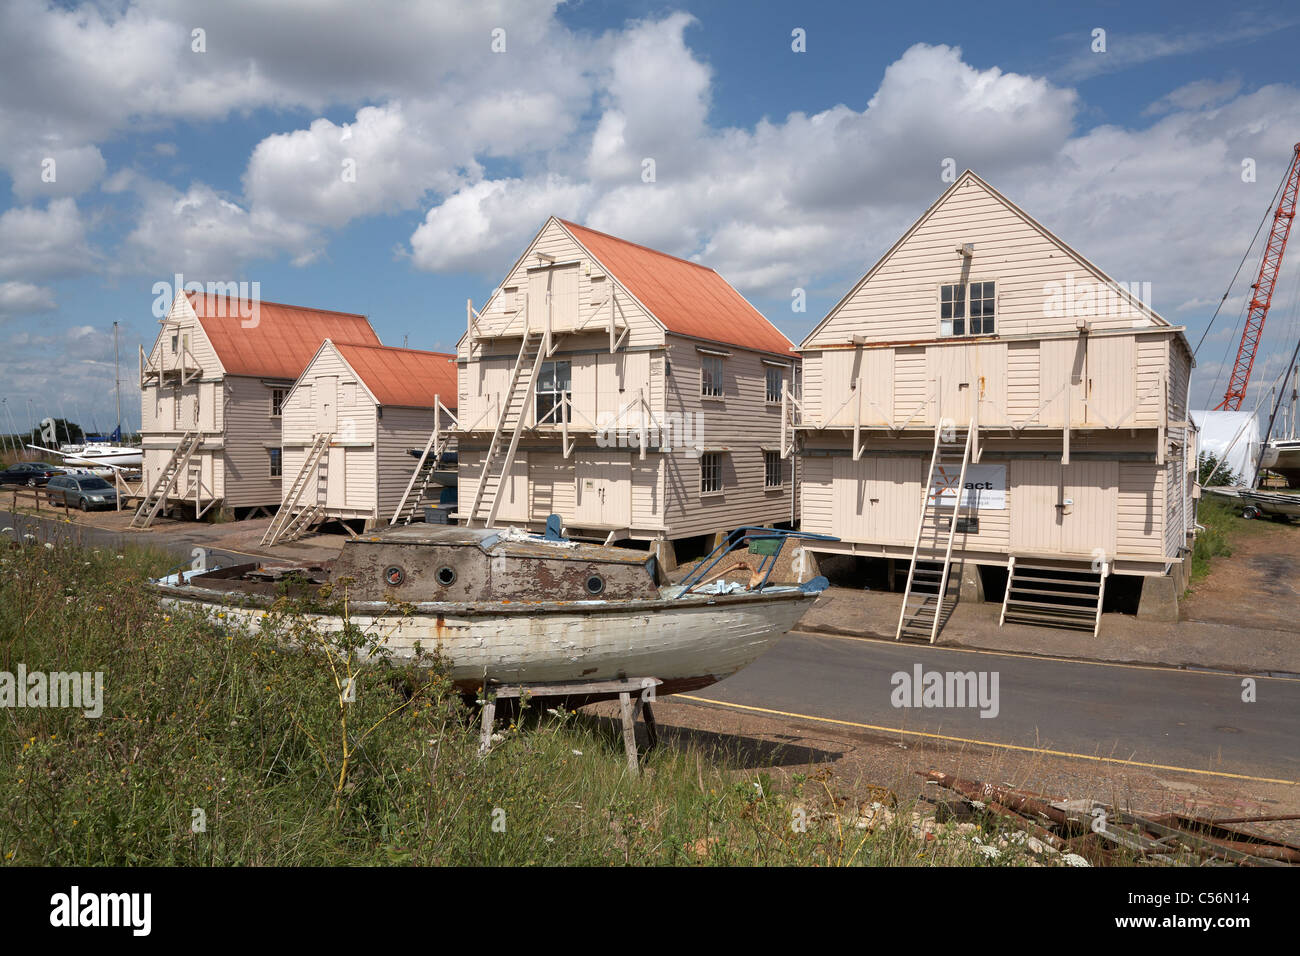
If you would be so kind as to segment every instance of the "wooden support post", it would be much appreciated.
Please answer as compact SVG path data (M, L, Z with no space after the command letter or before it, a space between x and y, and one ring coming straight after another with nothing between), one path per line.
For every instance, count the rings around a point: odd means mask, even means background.
M651 704L654 700L655 690L663 681L648 677L566 683L550 683L488 686L486 682L481 691L482 706L479 755L485 755L490 749L497 699L528 697L537 701L553 698L602 696L606 698L617 695L620 705L620 715L629 771L634 777L640 773L634 722L643 715L647 726L648 750L657 746L658 740Z
M639 767L635 734L635 717L628 690L620 691L619 697L625 747L629 774L636 777L639 772Z
M491 746L491 739L495 716L495 698L491 697L485 685L481 691L484 697L481 714L481 727L479 755L485 755Z

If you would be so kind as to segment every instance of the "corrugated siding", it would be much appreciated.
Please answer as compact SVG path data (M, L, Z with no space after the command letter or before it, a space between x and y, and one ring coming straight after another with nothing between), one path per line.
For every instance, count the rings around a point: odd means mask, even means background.
M944 199L929 217L829 319L804 345L850 342L853 335L865 335L869 341L915 340L939 335L939 288L940 284L992 280L997 283L997 328L1001 334L1035 334L1073 331L1077 312L1094 308L1079 295L1074 296L1075 310L1062 308L1059 316L1048 316L1049 283L1059 283L1063 292L1069 275L1072 283L1097 283L1084 264L974 180L968 180ZM1134 314L1090 316L1094 329L1131 327ZM962 257L954 253L957 245L974 242L975 255L964 274Z

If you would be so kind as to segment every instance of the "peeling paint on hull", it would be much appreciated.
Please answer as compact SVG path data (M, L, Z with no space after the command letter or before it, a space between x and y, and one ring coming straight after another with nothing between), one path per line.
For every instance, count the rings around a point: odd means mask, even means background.
M426 650L438 649L451 665L451 677L462 690L478 688L486 679L506 683L543 683L653 676L665 682L656 692L661 696L706 687L749 665L793 627L817 595L785 590L777 593L647 601L487 605L423 604L405 618L384 605L354 605L351 621L376 637L398 658L412 656L417 642ZM228 618L254 625L265 613L260 606L231 606L228 596L201 588L160 586L164 603L174 606L224 611ZM336 616L312 615L323 630L340 630L343 622Z

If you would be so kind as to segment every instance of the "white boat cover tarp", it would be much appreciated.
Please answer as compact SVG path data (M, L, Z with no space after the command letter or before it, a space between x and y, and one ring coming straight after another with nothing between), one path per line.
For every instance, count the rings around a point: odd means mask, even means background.
M1193 421L1200 430L1197 447L1199 453L1228 459L1225 468L1231 468L1239 479L1249 482L1253 475L1261 441L1261 431L1257 417L1252 412L1217 410L1199 410L1190 412ZM1214 484L1228 484L1232 481L1222 471L1214 479Z

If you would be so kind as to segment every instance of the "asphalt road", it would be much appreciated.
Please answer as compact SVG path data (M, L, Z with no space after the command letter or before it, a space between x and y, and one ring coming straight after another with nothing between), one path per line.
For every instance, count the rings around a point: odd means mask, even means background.
M1243 702L1243 676L1138 666L1068 661L793 633L748 668L691 698L836 721L897 738L899 731L941 735L951 739L1140 763L1167 768L1244 775L1293 782L1300 781L1300 679L1255 678L1255 703ZM895 673L914 677L916 664L925 672L987 672L986 689L997 672L997 716L981 717L979 707L894 707Z

